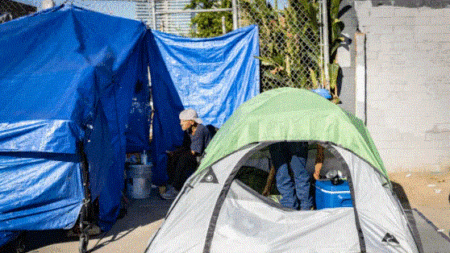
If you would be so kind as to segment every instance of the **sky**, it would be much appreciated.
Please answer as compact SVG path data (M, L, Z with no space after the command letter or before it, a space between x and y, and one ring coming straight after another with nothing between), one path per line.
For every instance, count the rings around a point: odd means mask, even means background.
M57 6L65 2L72 3L77 6L107 14L133 19L135 18L135 3L128 1L98 1L76 0L53 0ZM14 0L14 1L23 3L35 6L40 10L41 8L42 0Z
M267 2L271 4L273 6L275 6L275 2L277 2L278 8L280 10L284 9L287 5L288 4L288 0L267 0Z

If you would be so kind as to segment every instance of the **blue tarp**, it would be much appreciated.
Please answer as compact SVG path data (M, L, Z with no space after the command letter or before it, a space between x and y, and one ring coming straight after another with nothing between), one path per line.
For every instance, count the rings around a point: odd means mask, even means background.
M127 153L141 152L146 150L150 150L150 146L149 137L150 133L149 130L151 113L150 100L150 92L148 88L148 79L145 83L138 82L135 89L135 95L132 100L131 110L129 116L129 123L126 128L126 147ZM147 65L143 66L146 67Z
M147 78L146 37L147 30L144 23L93 12L69 5L63 5L0 25L0 123L0 231L35 230L70 228L76 222L84 196L81 180L79 142L83 142L89 165L92 199L99 198L101 228L108 230L115 221L118 214L122 189L126 148L126 136L134 140L131 149L147 148L148 132L139 128L146 119L141 117L139 125L129 121L132 104L141 108L148 100ZM128 124L140 129L136 135L126 128Z
M155 112L153 124L154 137L152 143L152 151L154 167L152 180L156 184L163 184L167 180L166 169L166 150L173 150L176 146L181 144L183 136L179 123L178 114L185 108L194 108L205 123L219 128L231 115L237 107L259 93L259 60L255 57L259 55L258 26L252 25L215 38L199 39L187 38L155 31L150 31L148 45L153 100Z
M182 135L177 113L188 107L196 109L207 124L220 127L238 106L259 93L259 61L254 57L258 55L258 30L256 26L246 27L220 37L208 39L189 39L148 30L143 23L89 11L70 5L62 5L0 25L0 144L0 244L21 230L39 230L69 228L75 224L84 198L81 174L82 151L86 154L89 165L89 178L91 199L99 199L99 215L100 225L103 230L108 230L115 221L119 211L124 171L125 153L152 149L154 168L153 182L160 185L167 180L165 164L165 151L173 148L181 143ZM153 147L149 147L149 120L150 112L147 68L150 64L151 71L152 95L155 108ZM80 142L84 148L80 150Z

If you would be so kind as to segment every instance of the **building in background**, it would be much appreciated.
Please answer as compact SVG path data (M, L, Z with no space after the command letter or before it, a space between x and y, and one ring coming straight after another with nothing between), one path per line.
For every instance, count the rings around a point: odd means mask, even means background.
M444 172L450 170L450 99L450 78L448 74L450 54L450 0L343 0L341 7L347 10L341 18L345 24L344 34L347 38L338 52L337 59L343 69L342 86L340 97L342 101L341 107L364 120L388 171L425 171Z
M191 2L188 0L134 0L136 3L136 14L135 19L140 20L147 24L148 27L152 29L162 31L168 33L185 36L189 34L191 19L195 14L183 10Z

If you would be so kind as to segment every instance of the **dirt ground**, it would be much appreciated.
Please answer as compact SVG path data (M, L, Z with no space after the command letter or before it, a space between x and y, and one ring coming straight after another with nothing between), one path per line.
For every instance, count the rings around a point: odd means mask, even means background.
M450 170L443 172L402 172L388 173L389 177L398 196L404 207L405 208L415 208L433 223L438 229L441 232L448 236L450 232L450 201L449 197L450 191Z

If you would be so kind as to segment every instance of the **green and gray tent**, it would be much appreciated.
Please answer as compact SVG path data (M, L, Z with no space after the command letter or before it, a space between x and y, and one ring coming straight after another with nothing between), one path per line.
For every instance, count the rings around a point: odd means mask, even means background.
M172 205L161 227L149 242L147 252L417 252L421 252L420 240L415 237L401 206L394 194L382 161L363 122L317 94L303 89L281 88L262 93L240 106L215 135L208 147L197 171L188 180ZM267 147L271 144L284 141L317 143L325 147L330 158L327 166L342 170L347 175L353 206L307 211L300 211L284 208L271 198L263 196L255 186L260 171L267 172L270 165L270 157ZM248 181L240 176L244 170L254 172Z

